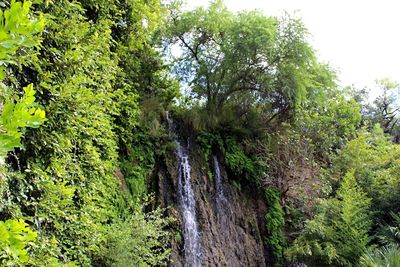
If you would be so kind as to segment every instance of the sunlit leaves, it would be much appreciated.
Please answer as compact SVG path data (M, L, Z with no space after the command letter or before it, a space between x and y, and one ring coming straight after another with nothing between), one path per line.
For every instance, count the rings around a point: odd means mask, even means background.
M0 157L4 157L6 153L16 147L20 147L21 145L20 140L22 136L21 130L26 127L35 128L39 127L45 120L45 111L35 107L35 93L32 84L24 88L24 94L20 100L15 103L8 101L5 103L1 117L1 122L0 126L2 131L0 134Z
M27 247L32 244L35 239L36 239L37 233L32 231L28 226L23 220L8 220L4 222L0 221L0 262L2 266L22 266L28 263L29 259Z
M161 219L162 210L158 209L145 215L140 209L142 208L136 203L134 209L126 220L115 223L112 227L108 237L108 243L105 249L105 254L107 258L109 266L122 267L151 266L159 266L167 263L170 250L166 250L162 249L168 244L168 232L164 230L170 220Z
M55 266L58 260L71 265L78 261L83 267L96 264L108 255L100 255L109 231L113 231L110 225L131 208L130 198L129 193L120 191L120 184L126 181L116 179L114 173L119 164L119 152L132 144L140 112L138 102L138 91L149 91L155 97L166 88L177 88L172 83L163 81L167 74L156 51L151 46L151 34L162 18L161 3L157 0L148 2L138 1L102 1L94 0L72 1L63 0L59 1L36 1L28 17L34 22L34 12L44 12L48 18L40 52L29 63L35 68L22 68L13 70L7 78L22 84L34 83L34 88L38 93L34 95L30 85L21 99L12 98L19 93L10 94L10 101L5 103L2 129L7 133L24 134L23 149L15 152L16 167L12 173L14 180L7 180L9 187L1 211L8 216L23 216L35 222L32 227L38 229L40 244L36 243L32 255L37 266ZM151 153L138 151L139 157L152 158ZM174 98L173 89L159 99ZM34 128L44 121L44 112L46 112L46 124L33 131L28 128ZM15 50L12 59L27 51ZM160 248L160 254L167 255L165 248ZM35 96L42 106L34 104ZM32 48L28 42L22 48ZM141 170L141 181L146 178ZM39 29L41 19L37 19ZM141 224L142 229L150 229ZM22 127L29 127L21 132ZM153 228L156 234L159 229Z
M379 125L377 125L369 132L365 131L361 131L358 137L348 143L340 152L335 164L336 168L341 171L345 172L350 169L354 169L354 174L361 187L365 190L372 199L372 207L375 212L375 221L381 222L387 218L390 211L399 212L400 184L400 149L399 145L391 143L389 136L385 135Z
M45 23L44 19L42 17L36 18L30 14L31 3L29 0L22 3L12 0L10 8L3 11L0 9L0 80L5 77L4 70L8 63L13 63L12 57L20 47L34 47L39 45L39 40L37 34L43 31Z

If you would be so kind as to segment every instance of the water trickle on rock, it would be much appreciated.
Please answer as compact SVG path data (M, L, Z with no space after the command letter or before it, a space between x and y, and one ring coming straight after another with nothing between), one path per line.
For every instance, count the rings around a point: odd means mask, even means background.
M213 158L214 171L215 189L216 193L215 197L216 205L216 213L218 222L220 228L221 238L228 238L227 228L229 224L232 219L232 213L231 206L226 196L223 181L223 177L221 174L220 165L218 159L218 157L214 155Z
M225 194L224 190L222 176L221 177L220 165L217 156L213 156L214 170L215 179L216 197L217 206L220 208L227 200Z
M201 255L200 238L196 213L196 204L191 182L191 168L189 158L189 146L183 146L177 137L175 141L177 145L177 149L176 153L179 167L178 174L178 192L181 211L183 219L184 254L185 262L185 266L190 267L201 267ZM176 135L173 122L168 113L167 112L166 117L168 124L170 133Z

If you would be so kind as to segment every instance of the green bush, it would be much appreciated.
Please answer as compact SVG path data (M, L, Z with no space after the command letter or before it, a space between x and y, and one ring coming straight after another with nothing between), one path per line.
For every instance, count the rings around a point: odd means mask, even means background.
M350 172L345 175L335 198L322 200L313 219L306 222L305 228L298 238L296 239L286 252L286 256L292 261L302 261L311 266L353 266L357 264L360 257L365 250L370 240L368 234L371 223L371 219L369 210L371 201L362 190L355 180L354 173Z
M37 103L35 103L35 93L32 84L24 88L24 94L21 99L20 98L16 104L11 101L7 101L4 105L0 120L0 129L3 131L0 135L0 158L6 157L7 152L17 147L22 147L20 142L22 135L21 130L26 127L35 128L39 127L45 120L45 112L39 108L36 108Z
M224 157L226 165L238 176L243 175L251 178L255 178L258 170L255 161L246 154L241 146L235 138L231 137L227 137L225 140L225 150Z
M201 150L203 153L204 159L208 160L213 152L213 148L217 148L221 150L224 150L223 142L220 134L219 133L215 133L207 132L203 131L205 132L202 132L198 135L196 140L199 145Z
M265 220L267 231L266 243L269 247L273 254L274 266L282 266L283 262L283 252L286 245L286 241L283 232L285 223L284 218L284 213L280 203L280 193L276 188L270 187L265 190L265 197L268 207L267 213L265 215Z
M136 205L131 214L127 219L113 224L108 232L107 240L107 244L101 255L106 259L107 266L126 267L149 266L163 266L167 261L169 257L170 251L167 247L169 243L170 233L164 229L169 224L169 220L161 218L162 214L162 210L158 209L152 212L146 214L142 211L140 206Z
M77 1L62 0L58 1L36 1L29 13L30 2L22 4L12 1L10 12L1 12L0 32L0 60L9 63L26 63L20 68L13 67L12 71L1 67L0 71L9 73L5 82L9 84L7 94L13 97L19 93L10 90L32 83L36 91L36 101L41 104L41 110L32 104L34 99L31 85L18 103L10 102L5 103L2 129L7 130L6 134L14 132L19 139L22 126L34 127L43 122L44 111L48 120L41 128L24 131L21 148L8 160L11 164L4 168L7 176L2 187L1 219L20 217L34 223L30 226L39 234L32 248L32 266L52 266L58 262L90 266L98 262L114 222L121 221L130 210L132 197L121 191L121 182L115 175L115 170L125 158L126 149L136 145L134 131L139 119L139 88L157 95L165 89L173 89L174 85L164 80L159 56L151 46L151 34L163 15L160 1L105 1L99 0ZM132 179L144 180L149 171L148 152L139 150L133 157L146 159L132 162L134 172L130 173ZM46 17L46 27L41 40L34 34L43 29L43 20L38 15L41 11ZM19 44L25 48L6 50L1 47ZM39 43L33 45L32 41L41 41L40 51L31 52ZM15 32L9 32L12 25L16 26ZM21 118L28 121L23 126ZM153 93L150 88L158 88ZM147 165L140 168L144 161ZM132 194L140 194L133 190Z
M2 266L20 266L31 263L30 258L28 254L28 247L32 245L33 241L36 239L37 233L31 230L26 223L22 220L8 220L4 222L0 222L0 262Z

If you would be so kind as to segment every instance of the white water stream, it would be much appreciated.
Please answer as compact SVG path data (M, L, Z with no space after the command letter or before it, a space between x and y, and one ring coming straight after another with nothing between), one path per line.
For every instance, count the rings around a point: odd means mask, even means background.
M225 196L225 192L224 191L222 178L220 168L220 164L219 164L217 156L213 156L214 170L215 181L216 193L216 201L219 206L222 206L227 200Z
M176 152L179 170L178 171L178 192L181 211L183 219L184 254L186 267L201 267L201 253L200 238L196 213L196 204L191 182L191 168L189 158L189 146L183 146L177 137L175 141L177 145L177 152ZM176 135L173 121L167 114L167 120L170 133Z

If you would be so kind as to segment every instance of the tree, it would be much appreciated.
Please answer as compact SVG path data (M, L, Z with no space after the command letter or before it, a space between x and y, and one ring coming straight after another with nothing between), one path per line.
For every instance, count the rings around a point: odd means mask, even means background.
M400 140L400 117L399 94L399 88L400 88L398 83L388 78L382 78L384 79L377 80L376 83L382 93L382 94L373 101L373 105L369 106L369 108L366 113L366 118L372 126L377 123L379 123L384 131L384 132L389 134L393 136L393 141L399 144Z
M208 116L215 120L224 108L230 105L234 105L237 111L236 118L243 118L250 109L256 109L264 114L258 118L265 124L275 121L283 121L291 116L296 106L305 95L306 88L313 84L313 74L312 70L316 64L314 53L306 41L307 32L300 20L286 16L280 19L265 16L258 11L243 12L236 14L230 13L220 0L211 2L209 9L198 8L192 11L182 13L178 16L172 15L171 26L168 30L168 43L179 47L179 52L174 55L176 75L181 78L190 88L195 99L205 100Z
M361 125L360 105L343 90L338 89L333 81L335 77L328 77L332 75L327 66L321 66L320 75L325 75L325 77L319 77L320 84L311 88L308 90L306 99L300 107L296 117L295 125L299 134L310 139L315 152L316 158L323 162L327 163L331 160L331 156L337 153L339 149L343 147L347 142L356 136L356 131Z

